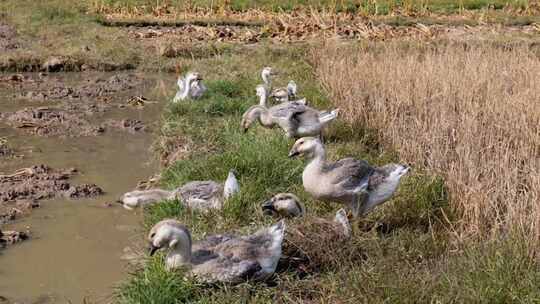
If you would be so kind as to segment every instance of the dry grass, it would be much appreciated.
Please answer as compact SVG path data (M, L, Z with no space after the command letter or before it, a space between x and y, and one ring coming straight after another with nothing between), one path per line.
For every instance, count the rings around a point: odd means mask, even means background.
M436 48L401 47L394 43L364 48L327 46L322 50L314 51L318 74L346 119L377 130L383 143L398 150L401 158L445 177L450 192L451 206L456 215L455 235L457 240L472 237L499 237L511 234L526 239L531 256L540 253L540 126L540 60L526 47L495 48L488 45L467 46L450 44Z

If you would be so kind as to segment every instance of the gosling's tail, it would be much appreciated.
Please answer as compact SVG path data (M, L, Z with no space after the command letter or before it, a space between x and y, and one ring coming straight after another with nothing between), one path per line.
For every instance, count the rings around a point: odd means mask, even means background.
M330 122L334 120L338 117L339 109L335 109L330 112L326 112L320 113L319 118L320 122L322 123L326 123Z

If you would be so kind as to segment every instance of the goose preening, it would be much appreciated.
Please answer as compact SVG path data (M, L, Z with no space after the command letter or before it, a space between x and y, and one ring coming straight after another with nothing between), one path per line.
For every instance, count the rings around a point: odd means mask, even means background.
M307 106L304 103L295 101L282 103L268 108L264 106L266 97L266 88L260 84L256 89L257 95L261 100L260 104L250 107L243 115L241 125L244 131L247 131L252 123L258 120L263 127L272 128L277 125L281 127L285 132L287 137L292 138L296 138L306 136L310 136L321 135L323 128L332 121L336 119L338 115L338 109L328 112L320 111Z
M335 162L327 162L324 147L319 138L305 137L296 141L289 153L289 157L300 155L307 155L311 158L302 175L303 185L306 191L316 198L325 201L344 203L351 208L354 217L365 215L375 207L389 200L397 189L402 176L410 170L408 166L397 164L389 164L379 167L372 167L366 161L349 158L342 159Z
M199 73L193 72L189 72L185 78L179 76L177 82L178 88L179 88L173 100L174 103L191 98L192 99L197 99L201 97L207 90L206 86L202 82L202 78Z
M248 280L265 280L274 273L282 251L282 244L286 224L282 221L270 227L261 229L253 234L244 236L218 235L209 236L202 240L193 242L189 230L176 220L169 219L160 221L151 230L147 236L150 243L150 256L163 247L169 249L165 261L167 270L187 266L190 275L203 282L212 283L222 282L227 283L238 283Z
M173 191L161 190L163 189L137 190L126 193L119 200L127 210L131 210L136 207L152 204L167 199L169 200L177 198L189 208L198 210L221 209L224 202L240 190L237 178L233 170L228 173L227 180L223 183L219 183L214 181L193 181L187 183Z

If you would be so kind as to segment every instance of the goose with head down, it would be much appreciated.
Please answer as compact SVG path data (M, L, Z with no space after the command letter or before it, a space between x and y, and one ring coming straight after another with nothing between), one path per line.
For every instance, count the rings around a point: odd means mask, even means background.
M273 274L281 257L282 245L286 224L282 221L270 227L261 229L253 234L244 236L222 235L213 235L199 241L193 241L189 230L179 222L171 219L161 221L154 225L148 235L148 240L150 244L150 256L160 249L168 249L165 261L167 270L171 270L181 267L187 267L190 275L203 282L210 283L215 283L219 282L235 284L248 280L265 280Z
M124 208L131 210L137 207L156 203L163 200L171 200L177 198L189 208L198 210L221 209L224 202L240 190L240 188L234 170L230 170L226 180L223 184L213 181L193 181L187 183L173 191L169 191L160 189L140 190L131 191L126 193L120 198L119 202L123 204Z
M241 125L244 131L247 131L252 123L258 120L265 128L272 128L279 125L285 132L287 137L296 138L306 136L320 135L325 126L337 118L338 113L337 109L330 112L322 112L307 106L303 103L299 102L286 102L267 108L263 105L266 98L265 86L259 85L256 90L258 96L261 100L260 104L250 107L243 115Z
M379 167L370 166L366 161L352 158L346 158L333 162L327 162L324 146L318 138L306 137L296 141L289 153L289 157L300 155L308 155L310 161L303 171L302 178L304 189L314 197L320 200L343 203L350 207L355 218L359 215L364 216L376 207L390 199L398 188L401 178L410 170L409 166L398 164L389 164Z

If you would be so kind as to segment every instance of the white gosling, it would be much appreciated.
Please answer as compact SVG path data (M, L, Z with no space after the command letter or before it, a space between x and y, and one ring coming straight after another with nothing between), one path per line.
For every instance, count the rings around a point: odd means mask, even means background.
M289 157L294 157L298 155L306 155L311 159L302 174L303 188L314 197L324 201L343 203L351 209L355 218L360 215L364 216L374 208L390 199L399 185L402 176L410 170L408 166L397 164L389 164L379 167L372 167L366 161L349 158L342 159L335 162L327 162L324 147L319 138L305 137L296 141L289 153Z
M211 209L221 209L225 201L240 191L240 187L234 171L230 170L226 181L222 184L212 181L194 181L187 183L173 191L169 191L161 189L137 190L125 193L118 201L123 204L124 208L131 210L139 206L144 206L157 203L163 200L171 200L177 198L189 208L203 211Z
M165 261L166 269L171 270L186 266L190 274L200 281L208 283L215 283L219 282L235 284L248 280L264 280L268 278L274 273L282 252L282 244L286 224L282 221L270 227L261 229L253 234L243 236L221 235L213 235L199 241L193 241L189 230L179 222L170 218L159 222L151 230L148 235L148 240L150 244L150 256L160 249L168 249Z
M173 100L174 103L184 100L189 99L197 99L203 96L207 90L206 86L202 82L202 78L199 73L193 72L189 72L185 78L179 76L177 82L178 88L179 88Z
M330 112L319 111L307 106L303 103L298 101L286 102L267 108L263 105L266 98L266 88L260 84L256 89L257 95L261 100L260 104L251 107L243 114L241 126L245 133L254 121L258 120L263 127L270 128L277 126L281 127L285 132L286 136L290 138L297 138L305 136L310 136L321 135L323 128L338 117L338 110L336 109Z

